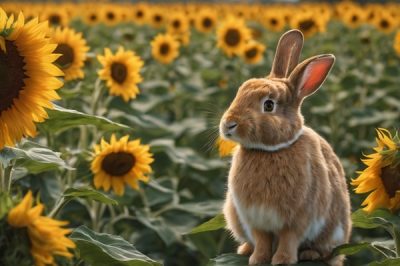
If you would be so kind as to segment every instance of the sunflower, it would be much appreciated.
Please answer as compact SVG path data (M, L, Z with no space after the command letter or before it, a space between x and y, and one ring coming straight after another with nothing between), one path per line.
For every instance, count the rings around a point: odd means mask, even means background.
M262 60L264 51L265 51L265 46L262 44L255 41L251 41L247 43L246 44L243 50L242 57L245 61L246 63L251 64L256 64Z
M59 27L52 32L51 37L52 41L57 44L57 48L54 52L62 55L55 61L55 65L59 66L64 73L64 77L66 81L85 77L82 68L86 59L86 53L89 49L85 40L82 36L82 33L76 33L73 29L67 28L61 28Z
M0 8L0 82L1 86L0 95L0 150L6 145L12 146L24 136L35 136L36 132L35 122L42 122L47 118L47 114L44 108L53 108L52 100L60 99L55 90L61 87L63 83L55 77L62 76L62 71L56 67L53 63L59 56L53 53L57 45L50 44L50 40L45 36L48 32L48 27L46 22L39 23L37 18L33 19L25 24L24 17L21 12L15 22L12 15L9 19L4 11Z
M33 202L32 193L30 190L20 203L12 209L10 211L7 218L7 222L13 227L18 228L27 228L29 239L31 245L30 250L36 266L55 265L54 256L62 256L68 258L72 258L73 254L68 250L75 248L75 244L65 235L71 233L70 229L61 228L69 222L55 220L41 215L44 209L44 204L38 204L34 207L32 207Z
M99 23L100 18L97 10L93 8L89 8L89 7L85 9L84 8L85 12L83 14L83 20L84 20L86 24L90 25L94 25L98 23Z
M128 141L129 137L125 136L118 140L113 133L109 144L103 138L100 144L95 146L95 156L91 164L91 169L94 174L94 185L97 189L102 188L107 192L112 187L116 194L120 195L124 195L124 185L125 183L134 189L139 190L138 180L147 182L149 178L145 175L152 172L150 165L153 161L152 155L149 151L149 145L140 145L140 139L132 141Z
M302 12L295 16L291 19L291 27L294 28L298 29L303 33L305 37L310 37L315 34L315 33L324 31L325 25L323 25L323 20L318 20L316 15L311 12Z
M117 52L114 56L109 48L105 48L105 55L98 55L97 57L103 67L103 68L97 72L101 80L106 80L111 95L120 96L124 99L125 102L135 98L139 92L137 84L141 82L142 78L140 74L141 69L144 64L140 57L136 55L133 51L125 51L123 47L119 47Z
M360 26L362 24L366 22L366 15L367 15L362 9L358 7L353 7L355 8L352 8L343 13L341 18L345 24L351 28L356 28Z
M100 20L106 24L106 25L111 26L115 25L120 22L121 22L122 18L120 10L113 5L111 4L105 4L99 11L100 16Z
M232 154L237 146L238 146L237 143L234 142L230 140L223 139L220 137L217 139L217 143L216 143L218 147L220 157L224 157L232 155Z
M278 32L282 31L286 24L284 14L274 9L275 10L272 10L265 15L263 19L263 23L268 29L273 31Z
M217 30L217 37L218 41L217 46L223 50L229 57L236 54L241 54L247 41L250 40L251 34L250 29L246 27L244 20L232 17L227 18Z
M195 26L197 30L203 33L207 33L212 31L215 27L217 22L217 14L213 10L204 8L199 13L195 18L194 20Z
M134 6L133 19L134 22L138 24L144 24L147 20L148 13L149 7L146 5L142 3L141 3Z
M179 54L179 42L172 35L168 34L159 34L152 40L151 44L152 48L152 55L155 59L164 64L168 64L172 62Z
M352 185L356 187L355 192L360 194L363 193L370 193L368 197L363 201L362 205L365 211L370 212L377 208L383 207L395 210L400 208L400 141L398 136L393 137L386 129L377 129L377 147L374 148L375 153L366 156L366 158L362 161L369 167L358 173L360 174L356 179L352 180Z
M377 14L380 14L374 17L376 18L372 21L376 28L385 33L390 33L396 28L398 24L395 17L390 13L382 10L382 11Z
M176 35L180 35L185 33L189 31L189 22L187 18L183 13L178 12L170 16L168 23L168 33Z
M149 21L150 25L154 27L155 28L161 28L163 25L164 27L165 21L164 12L162 12L162 10L158 8L154 8L151 12L150 16L149 17Z
M65 26L69 23L69 19L68 15L63 9L49 8L43 12L41 16L41 20L46 20L48 21L50 26L54 27L61 26Z

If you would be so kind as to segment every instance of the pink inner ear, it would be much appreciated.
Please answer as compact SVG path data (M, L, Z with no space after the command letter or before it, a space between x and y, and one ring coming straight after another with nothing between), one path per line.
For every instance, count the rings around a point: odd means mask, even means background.
M330 68L332 65L332 59L330 58L322 58L316 60L312 62L307 66L301 82L301 94L304 95L308 95L312 93L319 88L319 87L325 79L328 72L329 72Z

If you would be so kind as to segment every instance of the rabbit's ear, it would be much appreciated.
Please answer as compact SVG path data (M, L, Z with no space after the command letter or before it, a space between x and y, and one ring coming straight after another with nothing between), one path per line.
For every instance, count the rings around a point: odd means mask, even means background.
M326 78L333 65L335 61L334 55L330 54L321 55L315 56L304 61L297 66L290 75L289 80L294 87L297 91L299 97L302 98L307 96L315 92L322 84Z
M302 33L298 30L290 30L282 35L278 43L275 56L272 67L269 77L276 78L285 78L289 76L292 71L297 65L299 61L300 54L303 46L304 38Z

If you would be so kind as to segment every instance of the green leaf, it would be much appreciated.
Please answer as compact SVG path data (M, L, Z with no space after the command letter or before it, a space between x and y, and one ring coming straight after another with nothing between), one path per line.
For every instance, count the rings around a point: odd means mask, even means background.
M396 266L400 265L400 258L389 258L391 259L386 259L382 261L377 262L373 262L368 265L371 266Z
M85 226L80 226L74 230L70 236L71 239L76 243L80 258L90 265L103 266L161 266L161 264L153 260L141 253L131 244L122 238L121 237L104 233L97 233Z
M73 127L84 125L92 125L102 130L110 130L131 129L128 126L118 123L112 121L104 117L100 116L86 114L75 110L66 109L59 106L55 106L55 108L47 111L49 118L44 122L38 125L46 131L57 132Z
M370 243L366 242L362 242L364 243L354 243L346 244L339 246L335 248L334 253L335 254L340 255L338 254L348 255L352 255L357 253L365 249L369 249L371 247Z
M67 200L75 198L84 198L101 202L107 204L119 204L115 200L104 194L96 190L89 188L84 187L80 188L70 188L65 191L63 195Z
M388 225L391 224L396 226L400 226L400 217L393 214L389 211L384 209L378 209L369 214L361 209L359 209L352 214L352 218L353 226L359 228L370 229L380 227L387 229Z
M16 160L15 167L21 167L27 169L29 173L36 174L46 171L55 170L59 168L68 169L73 169L66 164L64 160L60 158L61 153L55 152L47 148L33 142L26 141L20 145L20 148L12 147L6 147L0 150L0 162L4 165L9 164L11 160Z
M224 215L221 213L204 223L192 229L189 233L190 234L195 234L203 232L212 231L224 228L226 224L225 222Z

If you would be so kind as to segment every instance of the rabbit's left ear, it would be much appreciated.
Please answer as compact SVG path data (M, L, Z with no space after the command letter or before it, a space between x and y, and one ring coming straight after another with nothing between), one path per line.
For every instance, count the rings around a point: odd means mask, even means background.
M297 66L293 71L289 77L289 81L294 85L295 90L297 90L298 96L302 98L312 94L320 87L325 80L331 69L335 61L334 55L328 54L323 55L315 56L304 61Z

